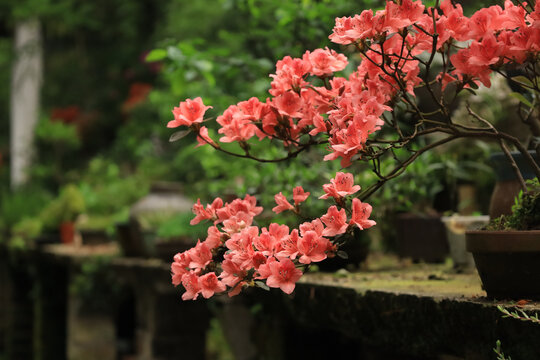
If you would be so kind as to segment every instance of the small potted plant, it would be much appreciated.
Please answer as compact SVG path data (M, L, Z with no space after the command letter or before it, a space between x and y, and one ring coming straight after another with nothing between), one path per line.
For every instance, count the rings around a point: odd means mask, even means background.
M527 90L526 94L516 95L521 101L520 114L534 137L540 135L537 113L538 104L540 44L540 3L533 7L529 3L506 1L504 7L494 6L480 9L469 18L464 15L461 6L449 0L437 2L435 7L427 7L418 0L387 1L385 8L377 11L367 10L353 17L338 18L330 38L332 42L355 49L362 61L348 68L349 60L342 54L328 48L308 51L300 58L285 57L277 63L268 98L262 101L254 98L232 105L216 118L217 125L204 122L204 113L211 108L200 98L183 100L173 111L174 119L167 124L169 128L184 127L170 138L176 141L193 131L200 145L209 146L233 156L265 162L282 161L301 156L312 147L325 147L328 152L321 161L339 161L342 167L358 171L357 163L368 164L377 177L376 181L361 188L354 183L352 174L341 172L324 185L321 199L331 201L326 214L307 220L294 229L276 223L260 229L253 220L262 210L252 196L225 202L219 198L205 206L198 201L194 207L195 223L205 220L213 222L208 231L208 237L191 249L176 255L172 268L173 283L186 289L182 299L196 299L201 293L205 298L225 291L234 296L246 286L276 287L291 294L297 281L310 264L339 254L340 238L376 224L370 219L372 207L364 202L389 181L400 177L412 163L419 161L422 154L459 139L480 139L498 143L508 159L525 194L522 199L536 196L539 188L528 189L510 152L512 147L521 153L536 178L540 178L540 168L519 139L499 129L467 106L468 119L452 117L452 110L461 94L492 85L490 75L495 72L511 79ZM275 195L275 212L290 211L302 217L302 207L309 195L300 185ZM257 146L269 146L263 140L282 145L272 158L261 156ZM417 94L420 90L428 94L433 106L428 110L419 102ZM540 239L537 230L520 232L531 238L536 250ZM393 159L395 166L389 169L381 168L382 159ZM521 240L511 236L504 241L522 244ZM540 151L540 142L531 142L533 150ZM512 73L518 68L526 75L515 77ZM218 126L219 140L212 128ZM502 271L511 271L501 266Z
M492 220L485 230L467 231L467 249L473 253L475 263L483 285L489 297L496 298L529 299L540 299L540 184L537 178L527 182L527 190L521 191L515 201L510 215L504 215Z
M50 202L42 211L40 216L45 229L55 230L59 231L61 242L65 244L72 244L74 241L76 233L75 228L75 221L79 215L85 211L85 204L83 196L76 186L72 184L69 184L62 188L58 197Z
M445 177L446 173L443 161L444 156L434 153L426 153L416 162L410 165L398 181L389 183L381 190L377 204L381 208L385 209L385 215L392 219L391 224L394 228L397 254L401 257L410 257L414 262L421 261L435 263L443 262L449 253L449 249L444 226L441 220L441 209L436 209L435 199L445 192ZM417 228L422 228L423 232L418 232Z

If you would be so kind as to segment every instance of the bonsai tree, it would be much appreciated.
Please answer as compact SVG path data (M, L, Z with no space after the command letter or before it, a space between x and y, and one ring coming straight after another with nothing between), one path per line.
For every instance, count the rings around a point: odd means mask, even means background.
M286 293L292 292L298 279L310 264L340 254L340 244L358 231L376 225L370 218L372 208L365 201L387 182L400 176L422 154L459 138L472 138L498 142L511 163L525 192L527 187L509 151L512 147L521 152L539 179L540 169L523 144L516 137L501 131L468 107L469 120L463 121L453 118L451 109L462 92L474 92L480 86L491 87L491 73L497 73L517 83L523 91L517 95L521 102L520 111L522 121L529 125L534 136L540 136L540 127L537 116L539 102L540 6L506 0L504 7L496 6L480 9L469 18L463 15L461 6L445 0L433 7L425 7L420 0L387 1L384 10L366 10L352 17L337 18L330 40L355 51L362 61L347 77L337 76L350 64L346 56L328 48L308 51L300 58L285 57L277 62L271 83L270 96L262 102L255 97L231 106L217 118L219 140L206 128L204 115L208 108L201 98L187 99L173 109L174 119L167 124L169 128L183 127L170 138L176 140L194 131L200 145L210 146L229 155L264 162L283 161L301 155L313 146L325 146L328 152L322 161L339 161L344 169L357 162L369 163L378 180L362 188L354 183L352 173L340 172L323 187L324 194L318 199L331 202L325 215L305 221L295 229L275 223L261 229L254 225L254 218L263 211L251 195L225 203L219 197L205 207L199 200L193 209L195 216L192 225L204 220L212 221L207 238L188 251L176 255L172 267L172 282L186 289L182 299L208 298L216 293L228 292L231 297L247 286L278 287ZM276 213L291 211L302 217L302 205L310 195L300 186L275 194L276 206L272 210ZM282 144L282 156L267 158L258 156L258 149L269 142ZM418 91L426 91L436 107L427 112L417 98ZM394 158L396 166L389 170L381 167L381 158ZM540 142L532 146L540 153ZM404 148L407 156L397 156ZM236 151L228 143L237 143ZM523 75L511 77L516 71Z
M83 196L77 187L73 184L69 184L62 188L58 197L49 203L50 204L41 211L41 218L45 227L49 229L57 229L64 223L73 223L80 214L84 212L86 207Z

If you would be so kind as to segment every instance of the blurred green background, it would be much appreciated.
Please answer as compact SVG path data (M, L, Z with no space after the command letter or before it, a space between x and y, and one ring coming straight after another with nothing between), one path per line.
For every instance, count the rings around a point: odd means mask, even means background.
M321 195L321 186L339 170L339 163L321 161L325 148L313 149L299 157L282 163L266 164L224 156L207 146L195 148L195 138L188 137L174 143L167 142L172 131L165 126L172 117L171 109L186 98L202 97L207 105L213 106L206 116L216 117L230 105L254 96L264 101L276 61L287 55L299 57L307 50L328 46L351 56L351 52L328 41L335 17L356 14L365 8L380 8L381 1L311 0L278 1L274 0L140 1L118 0L83 1L79 0L2 0L0 4L0 168L0 240L22 248L41 233L57 230L60 222L84 218L79 227L105 230L112 234L116 223L128 220L130 206L146 195L154 181L172 181L181 183L184 194L194 201L210 202L216 195L228 199L248 193L256 196L267 211L273 207L273 195L281 191L290 198L293 187L299 185L312 192L307 215L317 216L328 204L314 199ZM474 183L483 197L493 180L483 164L490 150L481 145L464 149L460 146L427 155L408 170L404 177L372 196L377 222L384 224L387 214L400 211L458 211L460 206L456 191L459 184ZM35 136L36 151L28 183L15 191L10 188L9 107L14 28L17 23L30 18L39 18L43 38L44 72L40 117ZM169 236L186 234L197 236L205 231L188 229L186 215L175 220L165 217L150 224L156 232ZM365 188L377 180L366 165L359 164L347 169L355 174L357 182ZM259 152L265 157L278 156L283 149L268 143ZM344 75L352 71L359 60L353 54ZM499 100L486 98L479 108L498 104ZM276 220L293 224L297 220L283 215ZM216 138L216 127L209 122L210 132ZM389 158L383 166L391 167L394 160ZM471 9L480 6L477 1L468 5Z

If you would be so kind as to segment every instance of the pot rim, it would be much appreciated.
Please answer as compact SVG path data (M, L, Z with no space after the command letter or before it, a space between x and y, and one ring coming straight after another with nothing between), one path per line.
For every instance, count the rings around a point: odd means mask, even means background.
M511 252L540 252L540 230L533 230L521 231L511 230L499 231L476 230L472 231L466 231L466 247L469 252L478 253Z

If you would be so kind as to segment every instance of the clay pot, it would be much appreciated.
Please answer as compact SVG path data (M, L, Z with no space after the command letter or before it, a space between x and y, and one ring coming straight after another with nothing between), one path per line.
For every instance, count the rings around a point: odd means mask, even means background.
M75 235L75 226L74 222L64 222L60 224L60 238L62 243L65 244L70 244L74 243Z
M467 250L472 252L476 266L484 288L489 298L504 299L540 299L540 230L531 231L466 231L466 242Z
M489 214L492 219L496 218L502 215L509 215L515 198L521 189L519 182L516 177L513 169L505 154L503 152L492 154L490 158L490 162L494 170L496 178L496 183L491 198L489 210ZM525 180L534 178L534 173L526 160L519 151L511 153L521 173ZM535 151L528 151L538 164L540 163Z

